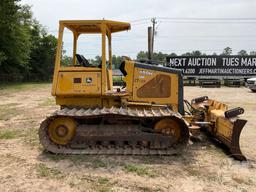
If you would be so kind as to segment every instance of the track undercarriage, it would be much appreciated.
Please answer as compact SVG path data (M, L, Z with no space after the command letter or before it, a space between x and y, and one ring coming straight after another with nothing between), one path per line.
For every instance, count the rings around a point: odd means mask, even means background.
M40 141L46 150L54 153L75 154L112 154L155 155L169 155L177 152L174 148L182 143L183 147L188 142L189 136L189 132L188 127L180 114L172 111L168 108L160 109L142 109L120 108L111 107L113 108L64 108L56 112L45 120L42 123L39 131Z

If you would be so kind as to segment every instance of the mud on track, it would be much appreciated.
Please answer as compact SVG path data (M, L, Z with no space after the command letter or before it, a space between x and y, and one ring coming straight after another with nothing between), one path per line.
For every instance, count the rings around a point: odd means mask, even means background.
M256 94L251 92L245 88L216 88L212 89L195 87L185 87L185 98L190 99L198 96L207 95L211 98L216 99L234 107L239 105L245 109L245 113L242 117L248 120L248 121L241 135L241 148L243 152L248 158L248 162L239 162L227 157L225 153L214 145L207 141L192 144L188 146L187 152L177 156L163 157L109 156L88 156L78 155L68 156L45 153L39 143L37 133L40 122L48 115L57 109L53 99L50 95L50 84L37 84L33 85L0 89L0 191L79 191L192 191L256 191L256 152L255 148L256 144Z

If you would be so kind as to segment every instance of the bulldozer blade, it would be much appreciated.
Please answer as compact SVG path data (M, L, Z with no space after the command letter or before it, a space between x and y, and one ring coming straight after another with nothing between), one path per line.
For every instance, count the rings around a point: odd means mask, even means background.
M237 116L244 113L244 109L240 107L228 110L228 106L226 104L210 99L206 96L196 98L191 101L193 108L203 112L204 114L204 122L208 123L202 126L202 127L207 130L213 138L217 140L221 143L227 148L230 153L230 155L236 159L241 161L246 160L246 157L242 154L239 141L241 132L243 128L247 121Z
M240 135L243 128L247 121L243 119L238 119L233 122L232 122L228 119L222 117L218 117L216 122L215 125L216 126L211 134L212 136L222 143L227 147L229 152L230 152L230 156L231 156L238 160L242 161L246 160L246 158L242 153L240 148L240 144L239 139L240 141Z

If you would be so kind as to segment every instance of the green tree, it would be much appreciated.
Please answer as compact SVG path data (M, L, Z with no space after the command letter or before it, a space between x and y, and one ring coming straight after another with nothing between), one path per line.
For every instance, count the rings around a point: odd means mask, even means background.
M191 55L192 54L194 56L202 56L202 55L201 51L197 50L196 51L192 51Z
M161 61L161 62L166 60L166 57L169 55L161 52L157 52L159 53L153 53L153 60L160 61Z
M31 24L31 40L32 44L30 58L29 67L30 65L30 73L32 73L36 74L36 80L49 80L53 73L54 65L55 54L57 45L57 40L54 36L50 35L47 34L46 31L43 26L39 24L35 19Z
M1 0L0 3L0 46L0 69L2 73L17 73L24 72L29 70L29 61L31 44L30 37L30 28L29 24L31 20L31 15L32 15L27 6L22 6L18 4L19 0Z
M177 56L177 54L176 53L172 53L168 56Z
M252 56L256 56L256 51L251 51L250 54Z
M19 5L20 0L1 0L0 4L0 67L1 73L18 74L22 77L26 76L31 73L35 73L38 74L34 77L38 80L43 80L48 79L52 74L54 66L54 57L57 44L57 39L53 36L47 34L45 29L32 17L31 7L27 5Z
M220 55L232 55L232 48L228 47L226 47L225 49L224 47L223 53Z
M122 57L120 56L113 55L112 57L112 61L113 69L119 69L119 67L122 61Z
M61 65L66 67L69 66L73 65L73 57L68 56L66 55L62 55L61 64ZM90 59L89 62L90 63L92 63Z
M180 55L183 56L192 56L192 53L188 52L185 53Z
M2 64L4 61L6 61L7 57L4 52L0 51L0 68Z
M182 56L203 56L207 54L200 52L202 51L196 50L195 51L189 52L187 52L181 55Z
M57 40L54 36L50 35L47 35L43 33L44 34L39 34L39 35L36 39L34 35L34 46L31 55L30 65L31 69L31 73L34 73L38 75L38 77L37 75L38 80L50 80L51 77L53 73L54 65L55 55L57 44Z
M247 50L240 50L238 53L238 55L245 56L247 56L249 54L245 51Z
M155 52L154 51L152 60L158 61L162 61L161 62L166 60L166 57L169 55L161 52ZM147 59L148 57L148 52L141 51L137 54L137 58L138 60L141 59Z
M143 51L140 51L137 55L137 59L147 59L148 57L148 53Z
M95 55L94 64L94 65L98 66L98 65L102 64L102 57L98 55L96 57Z

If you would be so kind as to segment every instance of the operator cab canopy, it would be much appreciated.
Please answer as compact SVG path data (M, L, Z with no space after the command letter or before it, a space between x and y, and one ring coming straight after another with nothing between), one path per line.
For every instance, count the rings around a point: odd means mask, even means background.
M85 33L102 33L102 26L105 25L106 25L108 31L112 33L117 32L128 30L130 30L130 24L125 22L114 21L108 20L62 20L61 19L60 24L62 24L69 29L74 33L80 34Z
M79 35L84 34L98 34L102 36L101 47L102 45L102 51L101 55L102 61L99 65L100 67L102 64L103 68L105 68L106 60L106 55L108 55L109 61L109 69L112 69L112 61L111 56L112 58L111 34L117 32L125 31L130 30L130 23L124 22L115 21L107 20L62 20L58 23L60 23L60 30L59 39L62 39L63 33L64 28L66 28L73 32L73 66L76 66L76 59L82 66L86 67L90 67L91 66L88 61L84 56L77 53L77 46L78 42L77 42ZM61 49L61 44L59 41L58 49ZM108 46L108 54L106 51L106 46ZM108 42L107 44L106 40L107 38ZM57 56L60 57L60 55Z

